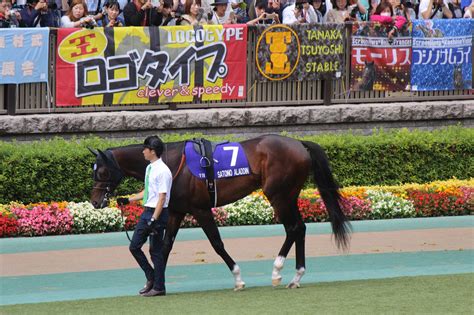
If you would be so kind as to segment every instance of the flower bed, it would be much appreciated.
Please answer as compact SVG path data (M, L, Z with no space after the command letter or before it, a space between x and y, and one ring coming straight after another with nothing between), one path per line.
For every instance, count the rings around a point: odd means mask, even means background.
M455 180L435 182L423 185L413 184L397 186L348 187L341 190L341 205L344 212L350 220L380 219L437 216L468 215L474 210L474 179L465 181ZM44 203L24 205L17 203L6 205L0 205L0 237L23 236L33 236L75 233L90 233L130 230L135 227L142 211L142 207L137 202L118 209L115 202L111 202L111 207L102 209L94 209L90 203L61 202L48 204ZM232 204L212 209L215 220L219 226L269 224L278 222L270 203L261 192L256 192ZM298 200L300 214L305 222L323 222L328 220L328 213L316 189L302 191ZM195 227L199 224L192 216L186 215L181 227Z

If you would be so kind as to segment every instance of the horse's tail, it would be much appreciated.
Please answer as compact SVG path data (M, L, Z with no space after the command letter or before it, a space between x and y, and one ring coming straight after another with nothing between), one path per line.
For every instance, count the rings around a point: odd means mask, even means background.
M327 209L331 223L337 246L340 248L347 249L349 244L349 235L351 231L351 226L341 208L340 201L341 197L339 193L339 187L335 180L331 171L328 158L325 152L318 144L307 141L301 141L303 145L309 152L311 156L314 180Z

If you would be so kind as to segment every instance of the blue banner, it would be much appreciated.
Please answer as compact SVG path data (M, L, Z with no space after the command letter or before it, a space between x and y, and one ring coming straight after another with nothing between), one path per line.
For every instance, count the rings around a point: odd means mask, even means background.
M414 20L413 25L412 68L411 85L413 91L472 89L472 41L474 26L474 19L435 19L433 20Z
M40 82L47 82L48 78L48 62L49 40L49 28L0 28L0 84L14 84Z

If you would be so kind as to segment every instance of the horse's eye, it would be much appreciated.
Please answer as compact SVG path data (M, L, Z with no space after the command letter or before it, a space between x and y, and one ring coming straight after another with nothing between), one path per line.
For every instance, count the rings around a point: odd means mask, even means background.
M98 169L97 172L97 178L100 180L108 180L109 178L109 173L107 169L102 167L103 168Z

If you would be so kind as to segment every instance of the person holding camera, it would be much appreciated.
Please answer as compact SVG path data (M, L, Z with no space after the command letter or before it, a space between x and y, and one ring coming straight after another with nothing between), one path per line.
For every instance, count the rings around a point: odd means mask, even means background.
M361 2L357 0L355 0L353 4L349 6L347 0L335 0L335 3L333 3L333 9L328 12L326 18L326 23L343 23L347 21L353 21L357 20L357 13L366 14L367 10Z
M56 3L53 0L51 3L47 0L27 0L27 4L20 12L22 19L24 23L27 27L37 27L38 25L42 27L59 27L61 24L61 14L57 7Z
M97 25L94 18L88 14L88 9L86 4L81 0L73 0L67 12L61 19L61 27L70 28L76 28L81 27L92 28Z
M259 25L264 25L279 24L280 22L278 14L274 13L270 13L266 12L266 0L258 0L256 4L255 5L255 12L256 18L249 21L246 24L250 26Z
M162 21L162 16L159 12L159 5L153 5L151 0L133 0L126 5L123 11L126 26L156 26L161 25Z
M449 19L453 17L453 15L448 6L450 0L421 0L419 6L419 12L418 17L424 19L438 19L447 18Z
M287 6L283 11L283 24L293 24L316 23L318 22L316 13L312 5L308 4L308 0L297 0L294 4Z
M97 21L98 25L98 26L109 27L121 27L125 25L125 23L121 17L119 16L120 12L120 6L119 2L115 0L112 0L105 3L103 9L102 18Z
M4 0L0 0L0 28L9 28L22 27L24 26L20 12L19 8L15 8L11 7L13 6L11 2Z
M392 9L393 16L400 16L404 17L407 21L411 21L412 17L416 17L416 12L410 7L412 7L412 3L408 1L404 0L388 0L389 4L391 5Z
M143 199L144 210L137 224L130 244L129 249L135 259L145 274L147 280L144 288L139 291L140 295L147 297L166 295L165 280L165 263L162 251L164 232L169 217L168 208L172 184L172 173L166 164L162 161L161 156L164 150L164 145L161 139L156 136L150 136L145 139L143 153L145 159L151 163L146 167L145 180L145 186L144 190L129 198L118 198L117 202L120 206L127 204L131 201L135 201ZM150 254L153 264L153 268L142 250L142 247L149 237L150 244Z

